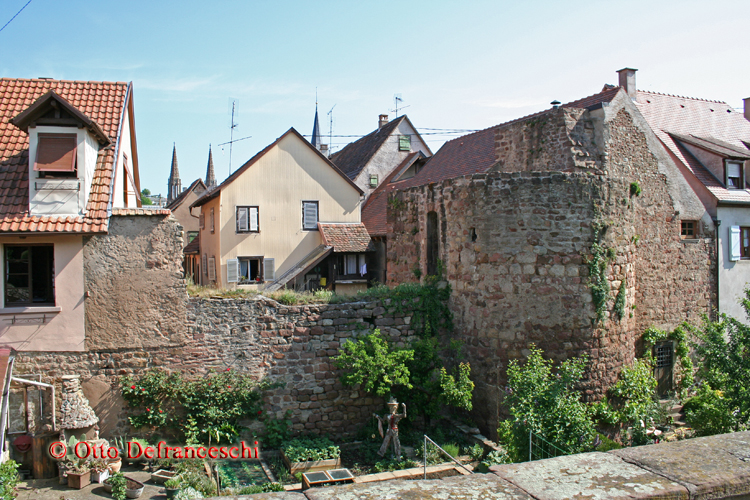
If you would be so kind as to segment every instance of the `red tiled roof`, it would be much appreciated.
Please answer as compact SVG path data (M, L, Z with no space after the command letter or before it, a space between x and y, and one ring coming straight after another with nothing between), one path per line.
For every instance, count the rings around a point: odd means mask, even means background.
M404 182L399 188L405 188L435 182L440 182L447 179L479 173L484 173L496 163L495 144L495 136L499 129L548 113L552 110L548 109L535 113L448 141L441 148L427 163L423 169L413 178ZM562 105L565 108L590 108L600 104L610 102L621 89L617 87L607 88L596 94Z
M333 247L333 252L360 252L371 251L371 239L364 224L360 223L317 223L324 245Z
M188 245L186 245L183 251L184 254L196 254L196 255L200 253L200 239L198 234Z
M110 200L114 154L114 144L100 150L97 161L85 215L64 217L54 216L33 216L29 214L28 188L29 184L28 145L28 135L9 122L13 119L51 89L96 123L113 142L118 137L120 121L128 93L128 84L123 82L95 82L63 81L40 79L16 79L2 78L0 82L0 232L107 232L107 212Z
M750 142L750 122L724 102L683 97L646 91L637 91L637 107L666 148L680 161L696 175L719 201L742 202L750 202L750 193L746 190L729 190L679 144L678 136L699 138L705 141L721 144L725 143L736 151L748 151L745 143Z

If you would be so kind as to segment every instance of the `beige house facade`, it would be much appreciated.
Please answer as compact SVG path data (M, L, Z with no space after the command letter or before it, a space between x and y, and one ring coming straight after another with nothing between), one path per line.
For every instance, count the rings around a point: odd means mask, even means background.
M206 193L191 205L193 214L200 212L199 227L201 269L199 283L224 288L242 287L259 288L286 285L292 280L303 280L312 272L317 272L318 286L329 286L329 280L320 281L321 273L318 264L334 250L325 244L318 223L330 223L360 225L362 191L332 163L292 128L242 166L216 188Z

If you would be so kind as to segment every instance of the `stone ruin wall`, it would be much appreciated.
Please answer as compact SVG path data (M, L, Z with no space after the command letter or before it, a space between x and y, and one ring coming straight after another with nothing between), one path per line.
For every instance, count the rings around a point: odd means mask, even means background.
M205 375L210 369L224 370L230 368L275 382L283 382L286 386L268 391L265 401L268 414L281 419L289 409L294 432L336 436L353 435L370 419L373 412L383 411L383 401L351 387L343 387L331 360L344 340L359 337L378 327L395 343L411 340L410 316L378 301L346 304L284 306L268 298L246 299L193 299L188 303L186 341L180 345L173 345L91 350L79 353L21 353L16 361L15 374L42 373L44 382L60 385L61 376L80 373L84 392L100 420L102 437L135 434L127 423L126 406L120 395L118 381L121 376L131 374L137 375L152 367L161 367L195 376Z
M456 329L464 338L476 386L475 418L491 436L500 417L507 362L526 357L531 342L544 350L547 356L558 361L586 353L590 362L584 391L588 399L597 399L615 382L622 366L631 362L638 352L637 340L646 327L673 328L686 319L695 320L715 304L714 240L708 237L688 244L679 239L680 227L666 181L641 129L626 110L621 110L605 124L584 110L554 110L546 123L549 135L529 133L528 128L540 129L540 117L499 129L496 134L497 168L514 171L474 175L408 189L390 203L388 217L394 228L388 244L388 284L417 281L416 268L425 275L427 254L426 213L435 211L439 222L439 254L453 291L450 305L456 317ZM606 270L611 292L604 322L598 324L590 290L588 264L597 226L603 247L615 249L615 256ZM615 298L624 279L627 298L622 319L613 315ZM630 196L630 182L639 182L641 196ZM526 170L546 166L567 172L531 172ZM598 150L596 134L606 135L606 142ZM541 152L533 143L558 145Z

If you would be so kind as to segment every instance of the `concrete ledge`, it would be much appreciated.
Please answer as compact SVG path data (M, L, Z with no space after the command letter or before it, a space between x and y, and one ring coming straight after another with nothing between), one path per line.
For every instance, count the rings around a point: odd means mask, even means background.
M434 480L395 480L310 489L302 493L277 493L235 497L236 499L321 500L344 500L447 499L451 500L486 499L511 499L538 500L571 498L582 499L626 498L631 499L750 499L750 432L743 432L619 450L604 453L595 452L524 463L493 466L490 474L474 474Z

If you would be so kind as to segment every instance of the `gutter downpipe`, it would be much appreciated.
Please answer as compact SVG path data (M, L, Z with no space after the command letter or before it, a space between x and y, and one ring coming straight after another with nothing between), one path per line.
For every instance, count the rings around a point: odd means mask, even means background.
M4 447L6 436L6 427L7 423L9 399L10 385L12 377L13 366L14 364L15 356L12 352L9 356L6 378L0 402L0 464L4 463L5 451Z

